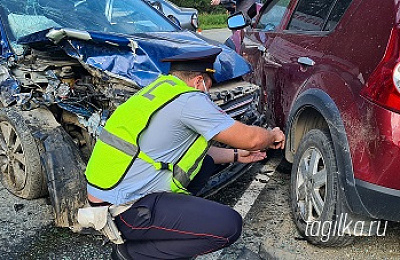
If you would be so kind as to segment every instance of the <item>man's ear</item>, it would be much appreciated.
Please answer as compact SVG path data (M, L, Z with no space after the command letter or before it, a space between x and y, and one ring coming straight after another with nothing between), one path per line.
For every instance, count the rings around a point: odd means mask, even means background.
M202 82L203 78L202 75L198 75L193 78L194 86L196 89L200 89L202 86Z
M196 85L197 87L196 81L197 83L196 77L188 77L186 80L186 82L189 87L197 88Z

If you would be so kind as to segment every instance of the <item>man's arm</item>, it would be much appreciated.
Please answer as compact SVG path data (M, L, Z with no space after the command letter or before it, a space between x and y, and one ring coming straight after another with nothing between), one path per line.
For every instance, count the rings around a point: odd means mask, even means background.
M213 159L215 164L221 164L234 162L234 149L229 149L212 146L211 146L209 150L208 151L208 155L210 155ZM243 163L247 163L256 162L262 160L266 158L266 152L256 151L250 151L238 149L238 153L237 162Z
M235 123L230 127L214 136L213 140L229 145L236 148L247 150L251 151L262 150L269 148L276 149L283 149L284 145L285 137L282 131L277 127L271 130L268 130L264 128L255 126L249 126L239 122L235 120Z
M253 126L249 126L234 120L225 113L205 95L201 93L194 93L189 95L185 104L184 108L181 113L180 119L182 123L190 129L202 135L208 140L212 139L231 146L235 148L254 151L259 150L263 150L268 148L279 149L279 148L283 149L285 137L282 131L278 127L270 130L261 127Z

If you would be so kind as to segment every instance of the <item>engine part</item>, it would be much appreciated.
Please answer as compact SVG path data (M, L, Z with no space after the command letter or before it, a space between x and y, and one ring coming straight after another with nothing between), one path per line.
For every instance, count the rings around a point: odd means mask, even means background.
M61 70L60 77L62 82L69 85L69 87L73 87L75 82L75 73L73 71L71 66L63 66Z

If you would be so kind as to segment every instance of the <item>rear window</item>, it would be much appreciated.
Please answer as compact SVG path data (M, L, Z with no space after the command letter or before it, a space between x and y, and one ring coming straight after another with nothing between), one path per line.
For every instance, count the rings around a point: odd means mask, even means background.
M342 16L347 9L350 4L352 0L300 0L293 15L292 14L291 20L288 26L288 30L301 31L329 31L334 29Z

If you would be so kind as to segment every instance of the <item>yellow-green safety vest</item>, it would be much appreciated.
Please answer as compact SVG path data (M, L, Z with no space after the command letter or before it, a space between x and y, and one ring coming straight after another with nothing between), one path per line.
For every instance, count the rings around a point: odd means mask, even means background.
M156 162L140 149L138 142L141 134L145 131L155 113L171 102L182 94L197 91L199 91L186 85L186 83L169 74L168 76L161 76L148 86L142 89L117 108L107 122L100 134L88 163L85 174L89 184L97 188L104 190L109 190L114 188L123 180L136 158L140 158L144 161L153 165L156 170L167 170L172 171L173 175L171 185L171 191L179 193L188 193L186 188L189 183L200 170L203 160L209 147L209 143L203 136L199 135L195 140L178 160L175 164L163 162Z

